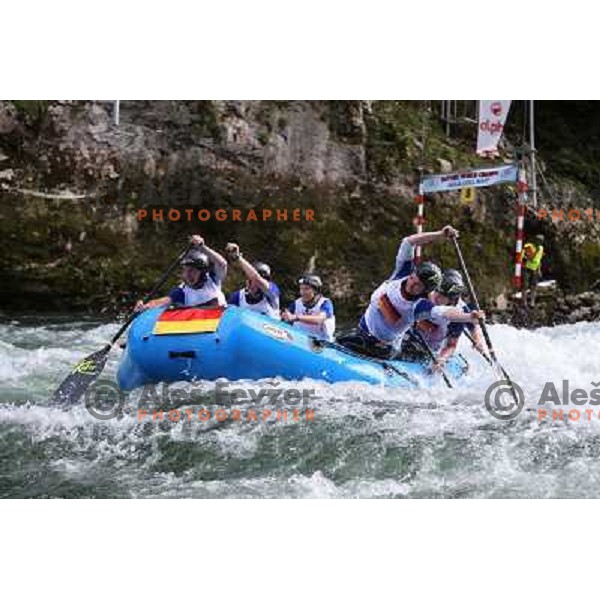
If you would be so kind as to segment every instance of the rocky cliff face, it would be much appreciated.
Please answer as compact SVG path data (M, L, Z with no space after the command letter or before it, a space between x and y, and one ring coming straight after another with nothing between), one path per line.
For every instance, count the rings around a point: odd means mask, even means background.
M121 102L121 125L113 125L111 102L16 102L0 101L0 266L3 283L0 299L4 306L18 308L101 308L129 300L148 287L190 232L201 232L217 249L236 239L248 255L271 262L283 287L293 294L295 277L310 266L321 272L339 306L354 314L391 267L399 238L413 230L415 169L420 163L427 172L473 166L472 140L466 137L446 138L424 102L269 102L265 101ZM489 306L504 306L509 295L514 232L514 191L499 188L482 192L473 206L463 206L453 194L429 198L426 210L429 228L452 222L462 229L464 250L475 281ZM539 220L531 213L527 228L547 234L549 251L548 272L570 293L581 292L600 278L597 227L600 220L565 224ZM137 208L313 209L316 222L180 222L136 220ZM592 203L586 183L554 177L547 169L546 205ZM455 266L450 247L430 247L427 254L448 266ZM231 288L240 283L239 274L232 273Z

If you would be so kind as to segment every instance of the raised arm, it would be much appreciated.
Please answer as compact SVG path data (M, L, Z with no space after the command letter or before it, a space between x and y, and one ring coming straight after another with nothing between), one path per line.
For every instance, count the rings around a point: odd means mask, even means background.
M248 262L239 251L239 246L235 243L228 243L226 247L226 252L232 262L238 264L244 273L248 280L255 281L261 289L263 293L269 293L269 281L261 276L251 263Z
M448 224L445 227L438 231L418 233L407 237L405 239L412 247L421 246L433 242L448 239L450 239L459 235L458 231Z
M205 243L204 239L199 235L194 235L191 240L194 245L202 249L209 259L213 267L216 276L222 283L225 279L227 274L227 262L225 258L216 251L208 247Z
M394 270L388 279L397 279L408 276L412 271L414 267L414 251L415 247L420 246L436 241L458 237L458 231L453 228L448 224L442 230L415 234L403 238L397 252Z

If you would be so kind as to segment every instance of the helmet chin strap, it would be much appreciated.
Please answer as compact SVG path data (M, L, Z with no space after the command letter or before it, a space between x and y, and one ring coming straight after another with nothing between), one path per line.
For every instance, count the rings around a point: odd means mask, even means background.
M200 275L198 282L194 284L187 284L193 289L199 289L203 287L206 282L207 277L207 273L205 272Z
M319 294L315 292L314 296L312 300L308 302L302 300L302 303L305 308L313 308L316 304L319 298L320 294Z
M254 300L259 300L263 295L263 294L262 290L258 289L257 291L253 292L249 289L249 286L246 286L245 290L247 296Z
M401 284L401 291L405 298L409 300L414 299L421 297L426 297L427 293L425 291L421 294L415 294L408 291L407 287L407 280L405 279Z

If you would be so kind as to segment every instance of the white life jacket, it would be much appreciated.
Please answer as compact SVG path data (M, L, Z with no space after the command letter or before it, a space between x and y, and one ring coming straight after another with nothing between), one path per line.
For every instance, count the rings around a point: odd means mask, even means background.
M414 305L419 299L405 299L401 292L401 285L408 277L400 279L384 281L373 293L364 316L364 321L370 334L382 342L391 343L410 328L414 320Z
M436 306L432 309L430 317L423 321L419 321L416 327L430 347L435 351L439 351L442 347L444 342L448 336L449 327L452 322L446 315L450 311L457 308L462 309L464 313L469 313L470 309L463 299L459 299L456 305L444 305Z
M439 314L437 310L434 310L431 316L427 320L420 321L416 324L416 328L433 351L437 351L440 350L447 335L450 322L443 314Z
M192 306L204 304L216 299L217 299L219 306L226 306L227 304L225 297L221 290L221 286L220 282L216 283L210 275L209 275L201 288L196 289L191 287L185 283L180 286L184 292L185 298L185 306Z
M333 342L335 329L335 316L331 316L326 318L322 324L312 324L295 321L292 325L312 335ZM322 296L312 307L308 308L304 305L301 298L296 299L294 305L295 310L293 314L300 315L312 315L316 316L320 314L322 305L329 299Z
M246 290L242 288L239 292L239 304L240 308L244 308L255 311L275 319L279 320L280 318L278 307L271 304L264 293L263 296L259 302L253 303L248 303L246 296Z

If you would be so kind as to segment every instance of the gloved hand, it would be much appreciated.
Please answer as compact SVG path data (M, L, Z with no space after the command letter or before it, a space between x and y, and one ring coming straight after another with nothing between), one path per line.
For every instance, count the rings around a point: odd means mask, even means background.
M459 237L459 233L456 229L449 225L446 225L442 230L446 238L450 239L451 238L457 238Z
M238 244L234 243L228 243L225 250L230 260L235 261L239 260L239 259L241 255Z
M432 372L435 373L441 373L444 369L447 361L446 358L438 357L431 367Z

